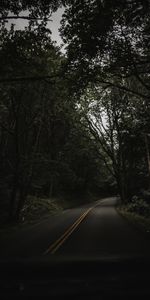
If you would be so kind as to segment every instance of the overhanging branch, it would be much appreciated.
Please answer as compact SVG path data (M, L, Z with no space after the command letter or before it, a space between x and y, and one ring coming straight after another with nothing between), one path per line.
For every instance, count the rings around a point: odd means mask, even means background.
M98 82L104 84L108 85L108 87L114 87L127 92L138 96L146 99L150 99L150 96L142 94L142 93L132 90L124 86L114 83L103 80L97 80Z
M57 75L49 76L37 76L21 77L15 77L11 78L13 77L7 78L0 78L0 83L7 83L16 82L31 81L35 81L46 80L51 83L55 83L52 81L51 82L48 80L56 79L54 78L60 77L60 74L55 74Z
M52 22L52 20L51 19L43 18L39 18L27 16L2 16L4 17L0 17L0 21L7 20L19 19L30 20L28 21L33 20L43 20L48 22Z

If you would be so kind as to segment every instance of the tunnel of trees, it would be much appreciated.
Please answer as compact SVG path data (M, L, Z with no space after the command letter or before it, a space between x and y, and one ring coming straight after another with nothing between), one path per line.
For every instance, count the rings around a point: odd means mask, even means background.
M0 210L6 210L10 220L19 220L23 208L29 195L35 195L49 198L55 195L82 195L89 192L100 196L119 194L123 203L130 202L133 196L149 190L150 180L150 84L150 4L148 0L117 0L109 0L41 1L16 0L18 1L0 1L0 58L1 64L0 75ZM62 17L60 33L65 45L65 52L61 50L51 38L50 21L52 14L64 5L64 13ZM24 29L16 30L13 24L15 19L27 20L27 25Z

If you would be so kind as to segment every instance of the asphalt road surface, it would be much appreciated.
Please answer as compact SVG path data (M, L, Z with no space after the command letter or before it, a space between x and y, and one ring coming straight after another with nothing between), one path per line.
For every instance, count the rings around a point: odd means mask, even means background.
M139 231L132 225L118 214L115 207L116 203L116 198L106 198L87 205L72 209L69 209L58 215L49 217L48 219L30 227L27 229L21 229L19 232L13 233L9 236L3 237L0 241L1 245L0 250L0 254L1 258L31 258L58 256L56 255L67 257L71 256L78 257L114 257L149 256L150 248L149 234L146 235Z

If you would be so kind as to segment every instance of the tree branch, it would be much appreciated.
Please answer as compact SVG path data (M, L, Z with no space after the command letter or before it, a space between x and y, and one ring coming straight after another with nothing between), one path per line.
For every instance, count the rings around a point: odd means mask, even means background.
M0 21L5 20L15 19L19 19L30 20L28 21L33 20L42 20L45 19L43 20L50 22L48 21L53 22L51 19L46 19L42 18L44 19L40 18L33 17L27 16L9 16L3 17L5 16L1 17L0 16Z
M32 81L47 80L56 78L60 76L60 74L55 74L57 75L49 76L38 76L24 77L4 78L0 78L0 83L4 83L17 82L28 81ZM48 81L50 83L54 83L49 81Z
M125 91L133 94L146 99L150 99L150 96L144 95L139 92L134 91L124 86L121 86L121 85L110 82L103 80L97 80L99 83L106 84L110 87L114 87L120 89L120 90L124 90Z
M9 134L13 135L13 132L7 128L4 124L3 125L1 121L0 123L0 127L4 130L8 132Z

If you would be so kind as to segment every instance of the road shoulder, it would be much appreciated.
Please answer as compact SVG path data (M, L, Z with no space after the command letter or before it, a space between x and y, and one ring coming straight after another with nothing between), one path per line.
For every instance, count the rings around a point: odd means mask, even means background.
M135 213L127 211L125 207L120 205L116 207L117 212L125 219L135 228L143 234L149 239L150 239L150 219Z

